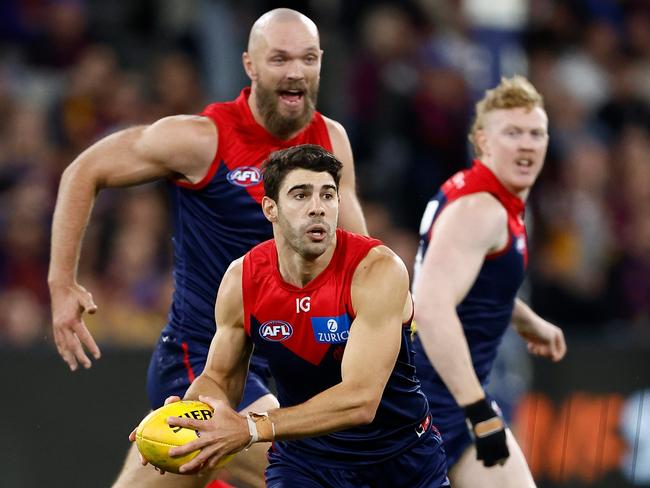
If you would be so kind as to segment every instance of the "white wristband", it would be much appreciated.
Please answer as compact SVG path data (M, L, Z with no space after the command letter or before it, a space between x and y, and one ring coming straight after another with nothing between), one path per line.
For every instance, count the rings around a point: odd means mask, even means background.
M250 446L258 441L258 434L257 427L255 421L251 417L249 412L246 417L249 431L249 434L251 437L248 443L244 448L244 450L249 450Z

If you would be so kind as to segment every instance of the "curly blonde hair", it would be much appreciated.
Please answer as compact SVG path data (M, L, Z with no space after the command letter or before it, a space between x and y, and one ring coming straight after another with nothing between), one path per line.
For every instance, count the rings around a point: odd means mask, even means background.
M544 108L543 97L530 82L524 76L516 75L511 78L502 78L500 83L494 88L486 91L485 96L476 104L475 113L475 118L468 136L477 157L481 157L481 151L476 140L476 132L483 129L484 118L487 113L496 110L518 108L522 107L530 109L537 107Z

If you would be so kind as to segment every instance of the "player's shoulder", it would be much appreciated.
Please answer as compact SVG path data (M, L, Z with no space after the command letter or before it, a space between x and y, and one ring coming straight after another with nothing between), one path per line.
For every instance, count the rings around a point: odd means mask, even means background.
M196 115L175 115L159 119L143 129L135 145L136 154L148 160L159 162L175 173L184 177L193 182L200 180L214 157L218 140L216 126L207 118Z
M385 279L393 279L403 277L408 278L408 272L404 263L400 257L391 249L385 245L381 244L373 247L369 250L367 254L359 263L355 271L355 282L368 280L370 283L378 278Z
M345 138L346 141L348 137L347 133L343 125L339 122L335 120L321 114L321 118L322 117L331 139Z
M493 195L487 192L479 192L463 196L447 205L436 221L434 235L435 239L447 246L452 243L459 245L463 242L473 247L479 246L487 250L499 245L504 238L508 223L507 211Z
M194 130L199 129L206 129L214 126L214 122L210 118L200 114L179 114L175 115L172 115L160 118L155 122L152 125L167 129L190 129Z
M215 124L210 118L199 115L173 115L159 119L146 128L144 135L149 138L161 143L167 143L175 141L196 143L202 139L207 139L213 142L217 128Z
M445 210L448 216L453 216L469 223L474 222L486 221L495 225L507 223L507 211L496 196L486 191L480 191L461 196L451 202Z
M377 306L377 297L382 297L380 301L389 301L400 293L408 290L409 284L409 276L405 264L398 255L385 245L380 245L372 248L356 268L351 283L351 295L353 306L357 311L362 303L373 303L373 307Z
M222 281L229 280L239 280L240 282L243 273L244 259L245 256L243 256L231 262L224 274Z
M343 125L339 122L327 116L326 116L319 112L328 129L333 129L338 131L345 132Z
M219 286L219 295L221 295L222 299L236 299L242 295L242 288L243 266L244 258L243 256L231 262L231 263L225 272Z

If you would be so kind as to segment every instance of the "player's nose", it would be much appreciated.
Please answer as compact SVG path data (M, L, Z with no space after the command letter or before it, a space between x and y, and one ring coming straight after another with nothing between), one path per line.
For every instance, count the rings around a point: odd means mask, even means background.
M324 204L322 200L319 195L315 195L310 199L309 216L324 216L325 212L325 208Z
M292 59L287 65L286 78L293 80L299 80L304 78L304 72L301 61L297 59Z

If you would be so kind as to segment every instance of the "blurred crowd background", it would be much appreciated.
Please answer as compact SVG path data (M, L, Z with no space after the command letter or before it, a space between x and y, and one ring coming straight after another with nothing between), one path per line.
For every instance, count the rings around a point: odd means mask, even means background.
M0 349L31 358L35 350L53 351L47 281L51 219L61 172L84 148L114 131L176 113L199 113L208 102L232 100L248 82L240 62L250 27L263 12L279 6L292 7L310 16L319 25L324 58L318 108L347 127L355 155L359 191L371 234L382 239L412 267L418 243L418 226L426 202L449 175L472 164L467 134L476 101L503 76L524 74L544 96L550 120L550 145L545 168L529 200L526 217L530 240L529 274L521 293L541 315L563 327L569 339L569 355L561 366L566 381L555 390L559 369L543 370L529 359L522 341L508 334L494 373L494 390L508 418L518 408L533 411L520 425L541 422L536 439L523 431L532 468L550 479L562 479L564 466L603 466L601 426L612 424L612 432L624 432L628 447L613 433L617 448L608 456L615 465L623 458L631 479L650 481L650 414L641 422L644 395L650 366L645 348L650 341L650 0L313 0L309 1L215 0L0 0ZM151 349L164 323L171 294L171 235L165 182L134 188L101 191L83 245L78 281L92 292L100 311L86 320L102 350ZM557 414L547 402L524 396L533 378L557 402ZM556 436L565 446L533 448L559 425L576 434ZM572 464L547 460L546 452L574 453ZM602 396L574 399L567 391L585 388ZM575 430L569 421L572 402L581 407L571 422L583 422ZM581 457L596 445L593 462ZM630 398L624 409L619 389Z
M544 96L550 119L550 146L545 169L530 198L527 213L531 242L530 270L525 292L537 311L579 337L598 334L632 342L650 338L650 4L643 0L420 0L393 2L334 0L298 2L191 0L2 0L0 6L0 344L10 347L51 346L47 273L51 219L60 175L77 154L101 137L119 129L179 113L198 113L207 102L233 99L247 82L240 60L252 22L264 11L279 6L293 7L309 15L319 25L324 56L319 109L346 126L355 152L359 190L371 233L387 242L411 267L418 242L419 218L428 199L448 176L472 163L467 134L475 101L503 75L525 74ZM87 321L100 345L151 347L165 321L170 295L171 242L164 183L101 192L84 243L78 280L93 293L100 311Z

